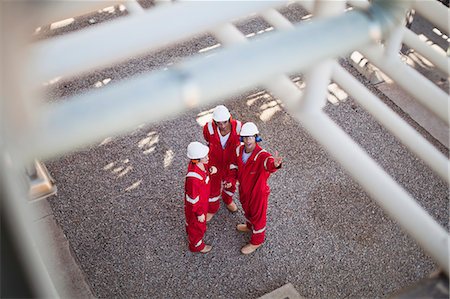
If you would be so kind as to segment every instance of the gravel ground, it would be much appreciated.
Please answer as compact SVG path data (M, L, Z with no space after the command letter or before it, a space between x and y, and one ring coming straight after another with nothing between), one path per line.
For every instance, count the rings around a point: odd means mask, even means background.
M263 138L262 146L273 153L277 149L284 158L283 168L271 176L269 183L272 189L269 201L267 242L251 256L241 256L239 249L248 242L249 236L236 231L235 225L244 220L242 210L235 214L229 213L223 206L208 227L205 240L214 246L208 255L194 254L188 251L184 223L183 197L184 177L188 161L185 155L188 142L202 139L200 123L213 107L199 107L158 123L149 123L124 136L107 138L102 143L46 163L57 184L59 193L49 199L54 215L65 234L95 296L102 298L120 297L193 298L256 298L290 282L302 296L310 298L375 298L384 297L429 275L437 267L412 239L371 200L361 187L342 169L272 97L263 90L257 89L224 101L236 119L256 122ZM325 109L328 115L351 136L441 224L448 229L448 186L350 98L335 105L328 104ZM162 51L133 58L121 64L97 71L87 75L58 82L47 89L49 100L60 101L71 95L89 90L98 82L110 78L112 83L177 61L217 42L210 35L203 35L187 42ZM265 29L266 23L256 18L237 25L246 33ZM292 5L282 12L294 22L306 14L299 6ZM447 149L438 143L406 116L402 115L442 151L448 154ZM365 82L343 59L341 64ZM89 16L76 22L80 26L93 17ZM381 98L394 109L399 110L380 94Z

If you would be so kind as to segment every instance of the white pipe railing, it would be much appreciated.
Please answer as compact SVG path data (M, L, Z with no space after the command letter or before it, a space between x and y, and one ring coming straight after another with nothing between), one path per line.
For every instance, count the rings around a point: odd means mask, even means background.
M242 1L238 5L213 2L186 2L166 5L147 11L137 7L138 3L124 3L132 15L77 32L36 43L30 51L34 63L27 82L32 82L34 87L57 76L69 76L82 73L121 60L182 41L209 30L225 45L235 45L224 51L220 51L207 58L197 57L168 70L138 76L69 98L62 102L44 105L38 112L39 120L23 139L30 143L16 152L24 162L37 157L52 158L85 145L92 144L112 134L124 133L145 122L161 120L199 104L206 105L247 90L262 83L276 97L282 100L286 108L308 131L364 188L437 262L449 274L448 248L449 234L424 210L354 142L319 109L324 105L327 84L330 76L357 101L445 180L449 182L448 172L449 160L438 151L341 67L330 60L362 48L367 58L448 124L448 95L406 66L395 56L402 33L405 43L412 44L440 69L448 70L448 58L441 59L407 30L403 32L391 21L397 14L375 15L389 10L389 1L373 1L379 6L376 13L353 11L336 17L313 21L304 25L294 26L272 7L283 2ZM258 11L276 29L291 29L285 32L270 33L264 38L249 43L235 27L226 23ZM414 8L448 34L449 9L443 11L441 3L430 1L414 1ZM58 8L39 20L51 20L65 15L67 10L81 12L95 4L104 7L106 2L81 2L69 7L57 3ZM397 28L398 35L390 40L391 49L386 52L379 46L367 46L388 29ZM19 192L19 175L13 171L1 180L12 190L11 199L19 201L25 196ZM308 70L306 96L292 82L287 75ZM54 289L44 272L38 284L50 284L49 288L41 290L43 295L54 296ZM319 2L304 1L300 3L311 12ZM36 269L43 269L42 265L34 264L34 276L39 275ZM15 214L21 207L13 203L11 211ZM328 7L325 12L315 11L319 15L336 11ZM145 34L139 35L135 28L145 28ZM24 94L32 95L34 91L29 88ZM28 220L23 217L17 217L23 224ZM380 19L389 21L388 27ZM367 14L374 13L369 19Z
M195 57L183 64L166 72L157 72L139 76L133 79L109 84L100 90L95 90L67 99L63 102L45 106L43 115L29 138L34 141L35 147L28 149L30 155L46 158L63 153L78 146L90 144L112 134L124 132L133 128L145 121L158 121L191 105L182 96L187 89L199 92L198 98L194 99L196 103L204 105L247 90L282 73L293 73L310 68L331 55L346 55L359 45L368 43L371 39L367 33L373 23L361 12L350 12L344 15L299 26L292 30L277 33L252 42L236 46L207 58ZM47 132L43 136L40 132ZM96 124L93 129L92 123Z
M434 0L412 0L412 5L416 12L423 16L429 21L437 26L440 31L446 33L446 35L449 35L449 30L450 10L443 4L438 1Z
M437 51L431 47L427 43L423 41L414 33L410 29L405 28L405 30L403 38L403 42L411 48L419 53L427 59L435 66L445 74L449 76L450 57L446 56L444 50L442 54Z
M397 58L402 47L402 42L404 34L404 22L403 25L398 27L394 29L388 39L385 41L384 46L384 55L387 56L385 59L388 60Z
M324 60L306 73L305 76L305 80L306 86L304 90L302 100L301 98L299 109L304 110L313 110L322 109L325 105L328 91L327 88L329 84L333 64L331 60ZM346 5L345 1L332 1L334 2L317 0L312 11L313 15L318 18L324 18L339 14L344 11Z
M389 77L393 80L414 98L418 100L423 106L428 108L432 112L441 119L448 125L449 124L448 105L448 95L418 72L402 62L398 56L394 58L388 59L387 58L380 46L372 46L359 50L369 61L380 69Z
M304 96L300 102L301 92L292 88L285 99L281 93L279 98L288 103L286 107L291 114L296 116L297 120L302 123L318 142L325 146L328 151L372 196L388 214L401 224L406 231L437 261L447 274L449 273L448 246L450 239L446 231L399 186L347 135L322 113L317 110L321 106L314 96L308 100L313 103L305 110ZM333 73L333 79L338 84L376 118L392 133L411 149L410 150L421 158L448 183L449 181L448 171L450 164L447 158L437 150L394 112L390 109L338 64L334 62ZM277 29L291 29L283 15L268 14L267 21ZM277 81L274 79L271 90L276 90ZM411 221L410 215L415 215L417 222ZM328 78L326 72L322 71L323 78ZM353 154L357 154L357 160L352 160ZM322 122L314 117L319 116L324 121ZM401 203L389 203L398 199ZM383 187L376 186L380 183ZM355 153L354 148L358 148Z
M395 136L413 152L435 171L439 176L449 184L450 182L449 173L450 165L449 160L413 128L409 125L377 97L373 94L355 78L339 65L335 64L333 70L333 81L337 83L340 87L350 95L363 107L372 115L390 132Z
M446 74L449 74L450 59L445 54L441 54L419 39L417 35L409 29L404 27L399 27L403 35L403 42L411 48L416 50L431 62L438 68ZM412 1L413 7L418 10L418 13L424 16L432 23L439 23L441 28L444 24L445 26L441 29L447 30L448 35L448 20L450 20L450 10L436 0L420 0L418 1ZM370 7L370 3L365 0L351 0L346 2L354 7L361 9L367 9ZM395 51L387 51L392 53Z
M243 16L270 8L275 4L280 5L284 2L256 1L244 1L235 6L232 2L222 1L218 2L214 1L198 2L193 1L177 3L173 5L161 5L144 13L122 18L77 32L71 33L61 37L36 43L30 51L33 67L33 77L39 80L36 84L48 81L59 76L68 76L78 73L86 72L92 69L105 66L116 61L125 59L131 56L149 52L171 44L185 40L203 32L209 28L213 28L229 21ZM135 28L145 28L145 34L139 34Z
M132 14L141 14L145 12L144 8L136 1L138 0L129 0L125 2L125 6L128 11Z

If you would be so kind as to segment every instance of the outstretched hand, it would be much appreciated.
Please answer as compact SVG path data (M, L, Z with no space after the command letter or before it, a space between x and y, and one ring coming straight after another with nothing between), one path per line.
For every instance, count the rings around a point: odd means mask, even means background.
M281 155L280 157L278 151L275 151L275 155L273 156L274 162L274 166L278 168L281 165L283 157L282 159Z

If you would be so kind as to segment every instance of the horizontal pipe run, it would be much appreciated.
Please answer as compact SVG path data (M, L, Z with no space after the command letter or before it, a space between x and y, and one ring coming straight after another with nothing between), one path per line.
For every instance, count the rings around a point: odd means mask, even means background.
M420 246L435 260L445 273L449 274L449 265L448 246L450 239L448 233L401 187L375 162L345 133L321 111L316 113L302 112L296 115L297 120L303 125L315 140L319 142L328 152L337 161L349 172L356 181L360 183L372 198L394 219L400 224L407 233L417 240Z
M449 8L440 2L435 0L416 0L412 1L412 5L416 12L427 19L431 23L436 25L440 31L444 33L448 36L450 32L449 29L450 12Z
M48 81L59 76L68 76L88 71L121 60L182 41L213 27L243 16L270 8L275 5L280 5L284 2L256 1L249 1L239 2L239 6L232 2L200 2L192 1L158 6L141 14L137 14L119 19L56 38L38 42L30 50L31 59L34 63L32 75L37 84Z
M410 30L405 28L404 36L403 41L407 46L413 49L419 53L431 62L435 66L445 74L448 76L450 75L449 73L450 59L444 53L442 54L438 53L435 49L431 48L427 43L421 40L415 33Z
M397 57L388 60L381 48L378 46L372 46L370 47L362 48L361 52L369 61L380 69L389 77L393 80L414 98L445 122L448 126L449 122L448 107L449 103L447 94L415 70L404 63Z
M262 85L266 90L276 97L283 100L287 105L297 105L299 100L301 99L301 92L296 85L292 82L288 76L284 75L276 75L271 77L270 81L264 82ZM225 46L230 46L238 44L246 43L248 41L244 34L237 29L234 25L230 24L226 24L215 30L212 33L216 39ZM271 10L271 14L272 16L277 13L275 10ZM294 28L290 22L288 23L291 24L291 28Z
M263 87L275 97L283 100L285 105L289 105L293 107L298 105L298 101L300 101L302 94L298 87L292 82L288 76L284 75L276 75L271 78L271 80L263 83ZM226 24L215 30L212 33L216 39L225 46L238 44L248 42L248 41L244 34L239 31L233 24ZM291 29L295 27L286 19L274 9L270 9L270 10L263 12L264 18L269 18L276 23L281 26ZM282 22L277 23L281 19Z
M450 180L448 171L450 168L449 160L414 129L409 125L394 112L355 78L339 65L335 64L333 70L333 81L335 82L381 123L385 128L395 136L413 152L435 171L443 180L450 184Z
M131 130L136 126L144 122L158 121L182 111L187 106L180 93L188 91L192 94L197 105L206 105L216 101L248 90L262 83L270 81L272 77L285 73L295 73L309 68L332 55L347 55L350 50L370 42L370 38L367 33L371 22L364 13L353 11L336 17L300 25L293 30L267 33L264 37L245 44L237 45L208 57L195 57L187 61L181 66L165 72L159 72L142 75L133 79L110 84L100 89L70 98L60 103L54 103L41 119L42 123L36 125L35 140L37 156L46 158L63 153L73 148L89 144L106 136Z

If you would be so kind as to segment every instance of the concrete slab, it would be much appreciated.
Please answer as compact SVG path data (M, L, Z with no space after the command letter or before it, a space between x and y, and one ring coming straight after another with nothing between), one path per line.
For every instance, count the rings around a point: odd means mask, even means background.
M57 223L46 198L33 203L35 210L35 223L37 231L42 231L47 232L47 236L40 238L35 238L39 248L45 248L45 252L41 250L43 260L47 268L48 273L54 284L56 290L61 298L95 298L89 286L86 281L85 277L74 257L70 248L69 243L61 228Z
M289 283L275 290L274 291L260 297L259 299L304 299L305 297L300 296L300 295L291 283Z
M435 115L417 102L394 82L386 82L386 81L375 86L413 119L443 145L448 149L449 147L450 128L441 120L434 116Z

